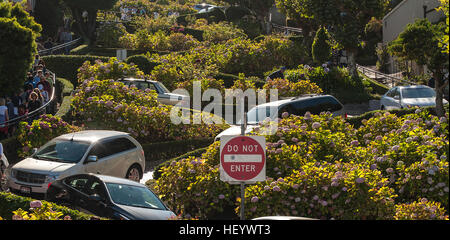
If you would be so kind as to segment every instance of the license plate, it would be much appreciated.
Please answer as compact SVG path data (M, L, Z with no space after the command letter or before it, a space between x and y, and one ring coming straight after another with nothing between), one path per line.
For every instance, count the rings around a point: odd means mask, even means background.
M31 192L31 187L27 187L21 186L20 188L20 192L26 194L30 194Z

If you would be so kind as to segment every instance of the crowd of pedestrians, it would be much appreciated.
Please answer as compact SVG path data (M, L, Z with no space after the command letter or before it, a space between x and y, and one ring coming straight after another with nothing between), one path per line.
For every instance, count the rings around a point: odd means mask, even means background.
M4 96L0 97L0 139L2 139L12 135L15 130L16 126L6 123L11 120L22 117L21 121L26 121L30 123L40 115L45 113L45 109L38 112L34 112L49 101L52 95L52 86L50 82L52 82L52 74L45 68L45 64L38 54L36 55L33 67L28 73L26 81L24 83L23 87L10 96Z

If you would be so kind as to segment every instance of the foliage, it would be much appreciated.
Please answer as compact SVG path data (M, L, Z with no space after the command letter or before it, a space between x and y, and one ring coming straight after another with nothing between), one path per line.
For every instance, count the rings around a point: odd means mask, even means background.
M352 77L347 69L344 68L334 67L330 69L328 67L320 66L313 68L307 65L300 65L295 69L286 70L285 76L289 81L294 82L304 79L316 84L327 94L331 94L344 104L349 103L362 102L367 101L369 97L368 92L370 92L362 83L362 79ZM352 94L348 94L350 90Z
M62 26L64 22L63 19L63 7L59 4L59 0L41 0L36 3L33 14L37 23L41 24L43 26L42 33L44 35L50 37L56 36L58 32L58 28Z
M120 23L110 22L104 22L97 30L97 43L103 46L108 48L112 47L116 47L120 46L120 38L127 34L127 33L126 29L124 25Z
M331 46L329 42L329 38L327 30L323 27L321 27L316 33L313 44L312 45L312 55L315 62L321 64L327 62L330 58L332 53L331 52Z
M435 216L440 217L448 210L448 189L449 185L448 158L448 115L440 119L432 115L426 110L416 110L416 113L399 116L387 113L377 113L358 128L354 128L341 117L333 117L328 112L317 115L305 114L305 116L284 116L278 123L278 130L276 134L266 136L266 158L267 180L245 188L246 218L272 215L286 215L328 219L398 219L417 207L408 204L420 198L425 198L434 203L429 207L438 206ZM213 215L220 215L227 205L232 204L237 207L240 203L235 186L219 182L219 142L214 142L200 158L192 157L174 162L161 168L162 175L157 181L155 189L169 205L180 213L203 218ZM254 129L253 134L264 133L273 123L264 121L259 127ZM185 199L191 199L183 210L182 205ZM419 210L415 213L419 216L423 215ZM196 197L206 195L205 199Z
M144 91L139 90L134 86L126 87L123 83L112 80L121 76L139 74L140 70L130 64L122 63L118 63L112 58L109 63L98 62L94 65L86 64L80 69L79 78L80 84L77 89L72 103L73 110L79 119L92 129L100 127L96 124L101 123L101 128L127 132L140 141L144 143L149 142L154 142L189 139L200 139L209 138L214 136L225 128L226 124L208 125L204 123L193 125L177 125L172 122L170 115L173 106L163 105L157 101L157 96L155 91L148 89ZM203 119L214 119L217 117L202 112L200 115Z
M379 18L383 17L383 11L388 3L388 0L359 0L339 1L317 0L296 0L292 1L282 0L276 0L277 6L288 9L281 11L286 11L292 14L297 13L293 16L299 19L304 18L310 18L319 24L333 28L330 33L333 38L342 48L346 49L349 55L349 62L351 69L351 75L357 77L356 65L354 58L357 53L359 47L363 36L366 24L374 17Z
M95 36L97 16L97 12L100 10L107 10L112 8L117 1L118 0L98 0L94 1L86 0L62 0L63 3L69 8L74 19L77 27L78 32L88 45L93 45L95 41ZM85 12L88 13L86 17L82 14Z
M2 53L0 57L0 75L3 76L0 82L0 95L11 95L21 87L26 76L27 71L30 69L33 62L35 53L37 52L35 40L39 36L42 29L40 24L36 23L33 18L26 12L20 4L16 4L13 6L11 2L0 2L0 29L2 29L0 33L0 42L2 46L8 46L1 49Z
M78 86L77 77L77 72L80 67L87 61L93 62L96 60L108 61L110 59L107 57L86 55L49 55L41 57L46 62L46 67L54 72L56 76L68 79L74 86Z
M449 52L449 0L440 0L441 4L438 9L438 10L443 12L445 15L445 22L446 24L445 33L444 35L440 37L440 42L439 46L441 46L444 52L448 54Z
M124 77L131 77L144 78L144 73L137 68L134 63L127 64L118 61L117 58L109 58L109 62L104 62L100 60L95 60L94 64L88 61L84 62L82 66L78 70L78 75L77 75L79 83L80 83L86 80L91 80L96 79L101 80L112 79L117 80Z
M146 51L183 51L188 50L198 45L198 41L190 35L177 32L172 33L168 35L162 30L158 30L157 32L153 33L146 29L142 29L137 31L136 35L130 34L124 35L120 40L121 45L126 48L128 48Z
M140 55L134 55L127 58L125 62L128 64L134 63L137 67L138 68L142 70L145 74L150 74L150 73L154 68L154 67L158 65L157 63L151 61L146 55L142 54Z
M218 22L220 23L207 24L196 27L195 29L202 30L204 31L203 36L204 41L207 41L211 43L217 43L240 37L245 38L247 37L243 30L239 28L232 23L226 22Z
M443 88L444 82L442 69L447 65L448 67L448 59L449 55L439 46L440 40L444 34L444 24L432 24L426 19L418 19L412 24L408 24L405 30L399 34L398 38L391 42L388 47L389 52L397 57L401 60L409 60L414 61L418 64L427 66L432 73L435 80L436 104L437 112L439 116L443 116L444 112L443 103Z
M276 78L278 79L271 79L267 80L265 85L262 88L267 90L274 89L278 89L278 96L283 97L294 97L299 96L305 94L318 94L322 93L322 89L314 83L307 80L301 80L294 82L284 79Z
M56 137L67 133L79 131L80 128L71 125L65 122L60 118L55 116L49 115L43 115L38 119L33 121L29 126L27 122L21 122L19 126L18 131L17 139L20 143L20 148L18 149L18 153L19 157L23 158L31 155L33 151L33 148L39 148L52 139Z
M0 192L0 216L6 219L12 219L14 214L12 213L18 209L29 209L32 204L34 209L38 204L35 200L28 197L24 197L15 195L11 193ZM69 218L75 220L87 220L92 219L93 216L69 208L45 201L40 201L43 206L49 210L45 211L38 210L38 212L42 212L42 214L37 214L36 217L45 218L45 215L50 216L56 213L62 213L67 219ZM25 211L23 210L20 212L25 213Z
M436 202L429 201L425 198L422 198L409 204L400 204L396 205L396 212L394 218L396 220L448 220L448 213L446 216L445 210L440 203Z
M42 203L41 201L38 200L30 202L30 212L25 211L20 208L18 210L14 211L13 212L14 215L12 217L13 220L60 220L60 219L63 215L64 214L60 212L56 212L51 209L51 204L47 202ZM63 218L68 220L71 218L69 217L65 217Z

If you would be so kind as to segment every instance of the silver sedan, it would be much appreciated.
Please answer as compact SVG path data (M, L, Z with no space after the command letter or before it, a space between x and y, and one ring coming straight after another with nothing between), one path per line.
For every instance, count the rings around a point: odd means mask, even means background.
M399 86L392 88L385 94L381 97L380 102L381 110L401 109L415 106L420 107L435 106L436 96L435 90L427 86L421 85L416 85L414 86ZM448 104L447 100L443 99L444 104Z

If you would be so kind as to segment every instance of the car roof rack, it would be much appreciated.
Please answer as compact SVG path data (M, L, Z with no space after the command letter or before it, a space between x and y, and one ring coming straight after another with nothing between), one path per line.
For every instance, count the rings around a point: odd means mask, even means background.
M319 96L323 96L320 94L302 94L300 95L295 97L292 99L297 99L305 97L310 97Z

